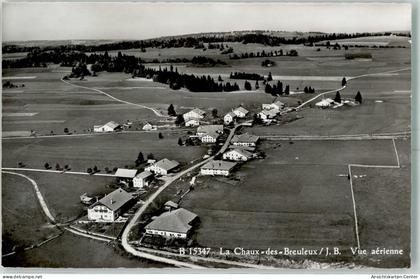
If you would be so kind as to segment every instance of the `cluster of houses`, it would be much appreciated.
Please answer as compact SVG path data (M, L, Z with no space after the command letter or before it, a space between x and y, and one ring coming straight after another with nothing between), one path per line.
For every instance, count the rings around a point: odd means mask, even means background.
M323 109L333 107L331 108L336 108L340 107L344 105L352 106L356 106L357 105L356 102L355 102L351 100L342 100L341 102L337 102L330 98L323 98L322 100L316 103L315 104L316 107L321 108Z
M200 125L206 114L205 111L202 110L198 108L196 108L184 114L183 113L183 117L185 122L185 126L188 127L196 127Z
M99 222L114 222L127 210L133 206L134 199L133 195L120 188L105 196L88 207L87 211L89 220ZM151 160L142 172L140 172L136 169L132 169L118 168L114 175L117 179L118 183L123 184L129 187L140 189L150 185L154 178L159 175L166 175L176 171L179 166L178 161L170 160L165 158L159 161Z

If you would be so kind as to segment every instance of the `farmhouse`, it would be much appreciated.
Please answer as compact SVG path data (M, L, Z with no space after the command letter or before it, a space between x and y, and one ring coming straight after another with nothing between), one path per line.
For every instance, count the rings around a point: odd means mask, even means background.
M264 121L267 120L275 118L278 112L278 110L274 109L270 109L272 110L263 110L257 114L257 117Z
M94 132L113 132L119 130L121 127L121 125L113 121L111 121L103 125L94 125Z
M235 146L256 146L259 140L259 137L254 135L251 135L247 133L243 134L237 135L234 135L231 141L231 143Z
M274 102L270 104L262 104L262 109L265 110L270 110L275 109L279 110L285 107L285 104L279 101L275 101L277 102Z
M162 213L161 215L157 217L151 222L145 226L146 233L153 235L158 235L162 236L166 238L177 238L184 239L188 238L191 234L193 227L195 223L198 219L197 215L183 208L180 208L175 210Z
M330 98L325 98L327 99L322 99L321 101L316 103L315 106L321 108L327 108L333 105L334 103L334 101Z
M120 215L131 207L134 201L133 196L125 191L121 189L117 189L104 197L92 205L88 209L88 219L93 221L100 222L113 222L118 219Z
M220 137L220 134L215 132L210 132L205 135L201 137L201 142L204 143L216 143L218 138Z
M130 169L118 168L115 174L115 175L120 183L130 184L137 173L137 170L135 169Z
M150 131L158 129L157 128L156 126L151 124L152 123L147 122L143 125L142 130L146 131Z
M179 164L177 161L171 160L165 158L155 163L154 163L144 169L147 171L153 172L153 173L161 175L166 175L171 171L175 169L175 168L179 166Z
M205 111L202 110L198 108L196 108L184 114L183 115L184 120L186 121L192 118L201 119L203 119L205 115Z
M246 116L249 112L249 111L242 107L239 107L235 109L234 108L233 113L239 118L245 118Z
M217 133L222 134L223 132L223 125L203 125L197 128L197 130L196 135L199 137L205 136L206 134L211 133Z
M218 175L227 176L229 175L231 170L237 165L237 163L224 161L220 160L212 160L201 167L200 172L201 175Z
M233 122L236 116L237 115L233 112L231 112L227 113L224 117L224 124L228 125Z
M253 157L253 153L243 149L234 149L228 151L223 154L223 158L224 160L237 161L247 161Z
M185 121L185 126L188 127L196 127L200 125L199 119L197 118L190 118L189 120Z
M133 186L137 188L143 188L144 186L148 186L150 182L151 182L153 178L153 174L149 171L143 171L135 176L133 179Z

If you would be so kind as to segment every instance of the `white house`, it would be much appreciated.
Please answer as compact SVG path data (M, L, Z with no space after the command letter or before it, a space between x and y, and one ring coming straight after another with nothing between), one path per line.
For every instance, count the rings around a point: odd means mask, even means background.
M262 104L262 109L265 110L270 110L275 109L279 110L285 107L285 104L279 101L275 101L277 102L274 102L270 104Z
M202 110L198 108L196 108L184 114L183 115L184 120L186 121L192 118L201 119L203 119L205 115L205 111Z
M223 158L224 160L239 161L247 161L253 157L253 153L243 149L234 149L228 151L223 154Z
M233 110L233 113L239 118L245 118L246 116L249 112L249 111L244 108L242 107L243 106L239 107Z
M277 116L277 113L280 112L276 109L272 109L270 110L263 110L257 114L257 117L264 121L266 120L273 119Z
M201 175L218 175L227 176L229 175L231 170L237 165L237 164L238 163L219 160L212 160L201 167L200 172Z
M121 129L121 125L113 121L111 121L103 125L94 125L94 129L93 127L94 132L112 132L117 131L120 127Z
M200 138L201 142L206 143L215 143L220 136L220 134L216 132L210 131L212 132L209 132Z
M132 195L121 189L117 189L104 197L92 205L88 209L88 219L93 221L100 222L113 222L125 211L129 208L134 200Z
M196 127L200 125L199 119L195 118L190 118L189 120L185 121L185 126L188 127Z
M148 186L150 182L151 182L153 178L153 174L149 171L143 171L135 176L133 179L133 186L137 188L143 188L144 186Z
M192 231L194 224L198 217L197 215L183 208L179 208L171 211L164 212L160 216L156 217L153 221L146 225L145 228L147 234L156 235L162 236L166 238L176 238L185 239L189 236Z
M235 146L256 146L259 140L259 136L251 135L247 133L243 134L237 135L234 135L231 141L231 143Z
M148 122L147 122L143 125L142 130L147 131L157 130L157 127Z
M331 106L335 103L331 98L325 98L327 99L322 99L321 101L316 103L315 106L321 108L327 108Z
M228 125L233 122L236 116L237 115L233 112L231 112L227 113L224 117L224 124Z
M156 162L145 168L146 171L149 171L155 173L155 174L166 175L171 171L180 165L179 164L177 161L171 160L165 158L157 162Z

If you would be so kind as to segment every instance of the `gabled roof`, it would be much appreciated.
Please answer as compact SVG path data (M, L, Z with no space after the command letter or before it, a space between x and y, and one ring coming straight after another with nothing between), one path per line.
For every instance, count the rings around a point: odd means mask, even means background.
M175 210L168 212L163 213L147 225L144 227L147 229L179 233L187 233L191 228L190 224L197 216L197 215L183 208L180 208Z
M171 170L177 167L180 164L177 161L171 160L165 158L155 163L154 165L159 168L163 169L167 171Z
M227 148L232 149L245 150L251 152L255 151L256 147L252 146L244 146L238 145L240 146L232 145L231 145Z
M137 170L135 169L130 169L118 168L115 174L116 177L129 178L134 178L136 176Z
M144 171L140 173L135 176L135 178L140 179L144 179L149 177L153 175L150 171Z
M272 104L274 104L280 107L282 107L286 105L284 103L280 101L277 101Z
M267 116L271 117L275 117L279 111L277 109L265 110L265 109L261 111L260 114L265 114Z
M207 132L203 137L204 137L208 136L213 138L216 139L220 136L220 134L214 131L209 131L211 132Z
M259 136L251 135L247 133L244 134L236 135L233 136L232 141L233 143L238 142L242 142L255 143L259 140Z
M118 124L118 123L114 121L111 121L107 123L103 126L106 126L111 127L109 128L114 129L120 126L120 124Z
M189 118L185 121L186 123L190 121L193 121L200 122L200 120L201 119L192 117L190 118Z
M226 153L235 152L236 152L243 156L247 158L251 158L253 154L253 153L250 152L244 149L239 149L235 148L235 149L227 151Z
M205 111L202 110L198 108L196 108L192 110L187 113L193 112L196 113L201 116L205 115Z
M212 133L223 132L223 125L202 125L197 128L197 133Z
M211 160L203 166L200 168L205 169L221 170L225 170L229 171L230 170L238 164L234 162L223 161L221 160Z
M233 118L237 116L236 115L234 112L228 112L225 116L225 117L229 115Z
M237 111L242 113L247 114L249 111L244 108L241 106L239 107L233 110L235 111L233 112Z
M97 206L95 205L101 204L113 211L115 211L119 209L128 202L133 199L133 196L129 193L120 188L110 193L91 206L92 207Z
M168 201L163 205L166 207L178 208L179 205L176 203L170 200Z

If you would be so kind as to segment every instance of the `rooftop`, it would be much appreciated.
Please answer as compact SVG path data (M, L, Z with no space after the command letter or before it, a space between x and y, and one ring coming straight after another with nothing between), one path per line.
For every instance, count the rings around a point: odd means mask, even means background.
M233 136L232 141L233 142L248 142L255 143L259 140L259 136L251 135L247 133L244 134L236 135Z
M111 127L109 128L114 129L120 126L120 124L118 124L118 123L114 121L111 121L107 123L103 126L106 126Z
M200 168L205 169L221 170L225 170L229 171L230 170L238 164L234 162L223 161L221 160L212 160Z
M135 176L135 178L144 179L153 175L151 172L147 171L144 171L140 173Z
M148 229L152 229L161 231L165 231L179 233L187 233L191 228L190 224L197 216L197 215L183 208L181 208L168 212L163 213L151 222L144 228Z
M165 170L168 171L172 169L173 169L179 165L179 163L177 161L171 160L165 158L159 161L154 164L155 166Z
M197 113L197 114L202 116L205 115L205 111L202 110L198 108L196 108L188 112L192 112Z
M116 177L129 178L133 178L135 177L137 173L137 169L130 169L118 168L115 174Z
M233 111L238 111L243 113L246 114L249 112L249 111L244 108L241 106L237 108Z
M239 149L235 148L235 149L230 150L225 153L232 152L236 152L248 158L252 157L252 154L254 154L244 149Z
M223 132L223 125L202 125L197 128L197 133L212 133Z
M120 188L110 193L101 199L96 203L92 205L92 207L98 204L101 204L113 211L115 211L119 209L128 202L133 199L133 196L129 193Z

